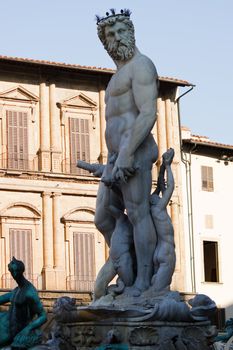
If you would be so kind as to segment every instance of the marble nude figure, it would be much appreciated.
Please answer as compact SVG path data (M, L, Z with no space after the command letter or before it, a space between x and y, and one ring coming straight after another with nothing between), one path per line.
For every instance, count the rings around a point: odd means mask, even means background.
M171 168L174 152L171 148L164 154L156 192L151 195L152 177L151 172L152 166L158 157L158 150L157 145L151 133L157 117L156 102L158 95L158 76L154 65L151 60L140 52L135 44L134 27L128 10L123 10L117 15L113 9L104 19L97 16L97 25L98 35L108 53L116 64L116 70L107 87L105 99L106 107L106 124L105 137L108 153L106 166L95 167L94 174L101 177L97 198L95 221L96 227L103 235L110 249L110 255L108 260L101 270L97 278L94 292L97 299L106 294L108 284L115 275L119 276L115 289L115 293L123 293L129 296L139 296L145 291L151 288L158 291L169 288L175 265L175 252L172 223L165 209L172 195L174 184ZM166 187L164 178L165 174L168 182ZM86 166L82 163L78 162L78 166Z

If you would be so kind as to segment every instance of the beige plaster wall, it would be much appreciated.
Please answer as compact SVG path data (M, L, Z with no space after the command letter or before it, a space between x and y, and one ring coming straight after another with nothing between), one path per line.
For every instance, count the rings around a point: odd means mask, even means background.
M205 294L211 297L220 308L226 308L226 319L233 317L233 285L231 273L232 251L232 205L231 205L233 189L232 179L233 173L233 165L231 161L226 166L223 161L219 161L217 158L193 154L191 158L193 217L194 262L194 270L196 292ZM203 244L203 240L208 240L218 242L218 250L219 282L205 282L204 273L204 267ZM186 267L186 290L191 292L191 273L190 238L188 232L188 216L187 207L185 207L185 233L186 258L187 262ZM214 192L203 191L201 185L201 166L209 166L213 168ZM212 215L213 223L213 228L206 228L205 221L205 215ZM185 169L183 169L184 184L185 186ZM184 187L184 195L187 193Z
M15 228L24 226L32 228L33 242L33 270L35 274L40 275L39 288L62 290L66 288L65 279L73 273L73 265L74 261L72 235L74 231L93 232L95 239L95 261L96 274L105 261L106 255L106 247L102 236L95 228L93 222L98 181L91 176L79 176L72 174L63 165L69 157L69 138L68 117L72 115L85 115L90 121L90 152L91 162L106 161L106 147L104 139L105 122L104 115L104 88L99 82L99 77L95 77L91 80L83 78L81 80L74 78L65 79L58 76L46 77L28 75L25 67L25 75L19 75L13 71L8 77L0 78L0 153L6 154L7 150L6 123L6 109L10 108L30 112L29 125L29 153L31 157L31 168L27 171L19 171L6 168L2 162L0 166L0 212L9 205L19 202L33 206L39 211L38 218L27 218L27 209L20 205L14 214L12 210L7 213L8 217L0 216L2 221L0 246L1 258L0 275L6 273L6 267L9 260L9 229L13 224ZM184 272L181 183L180 168L179 132L177 108L174 100L176 85L166 96L158 98L158 119L153 131L154 136L158 143L159 159L153 170L154 187L162 154L169 147L175 148L175 157L173 167L176 187L169 210L174 224L177 256L177 263L176 270L173 280L173 285L175 289L183 290ZM10 100L1 96L6 90L15 89L19 85L39 99L35 101L24 101L21 95ZM68 106L64 106L64 101L81 94L85 95L95 106L85 108Z

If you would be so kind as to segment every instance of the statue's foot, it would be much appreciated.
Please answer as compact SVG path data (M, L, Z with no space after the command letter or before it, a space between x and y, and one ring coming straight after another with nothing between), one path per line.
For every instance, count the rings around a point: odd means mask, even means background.
M170 293L170 288L165 288L161 290L161 289L158 290L153 287L155 286L150 286L150 288L149 288L142 293L142 297L148 298L159 297L164 296L168 294L169 291Z
M127 296L136 297L140 296L142 292L142 291L135 286L130 286L132 287L126 287L124 290L123 295Z

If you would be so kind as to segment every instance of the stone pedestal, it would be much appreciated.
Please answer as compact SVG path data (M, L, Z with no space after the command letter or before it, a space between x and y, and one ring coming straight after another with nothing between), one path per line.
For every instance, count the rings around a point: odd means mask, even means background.
M211 349L211 345L216 334L215 326L211 326L210 321L193 323L187 322L165 322L159 321L139 322L125 321L121 320L115 321L108 320L108 321L83 322L67 323L59 323L60 344L59 349L68 350L74 349L85 350L111 349L148 350L204 350ZM109 343L112 336L114 343Z
M56 323L53 328L53 332L58 336L51 336L56 342L56 349L65 350L96 350L113 349L118 350L123 349L135 350L139 349L148 350L206 350L210 349L217 334L216 327L211 325L208 316L214 312L216 308L215 303L209 298L204 295L200 295L196 296L187 303L181 300L179 292L168 292L162 295L153 296L152 292L147 298L145 294L137 297L127 296L119 296L107 295L88 306L76 307L75 300L67 297L63 297L56 300L53 307L54 319ZM49 344L51 350L55 344Z

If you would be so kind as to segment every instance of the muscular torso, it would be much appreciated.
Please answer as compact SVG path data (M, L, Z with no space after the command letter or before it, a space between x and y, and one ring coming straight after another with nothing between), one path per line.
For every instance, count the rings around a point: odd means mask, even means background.
M140 113L135 103L132 86L132 80L133 70L138 63L138 56L136 55L127 63L119 69L117 71L112 77L108 85L106 92L106 96L105 100L106 104L106 130L105 134L107 147L110 153L118 153L121 147L130 136L131 130L136 118Z
M34 315L33 312L34 302L33 302L31 297L33 293L34 289L34 288L28 281L22 289L18 287L13 290L11 301L11 305L9 313L10 330L13 337L14 336L24 328L32 319Z
M131 67L132 64L131 61L114 74L108 86L106 93L106 141L109 153L118 153L120 148L121 144L127 136L127 132L129 133L136 118L139 112L135 104L133 96L132 89Z
M174 231L171 219L169 215L168 214L166 209L161 210L161 209L157 207L152 205L151 208L151 212L153 220L156 230L158 238L158 245L162 242L174 243Z

